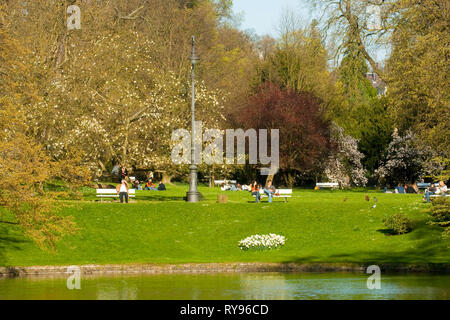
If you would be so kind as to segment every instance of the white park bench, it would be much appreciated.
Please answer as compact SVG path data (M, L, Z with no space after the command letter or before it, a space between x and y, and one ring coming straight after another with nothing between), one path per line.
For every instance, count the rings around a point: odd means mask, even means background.
M238 182L235 180L214 180L214 184L217 185L221 185L225 183L235 184Z
M117 193L116 189L96 189L96 196L99 197L100 197L102 203L103 198L118 198L119 196ZM130 198L134 198L135 196L135 189L129 189L129 196Z
M430 195L430 198L447 197L450 197L450 194L448 193L440 193L442 194L438 194Z
M292 194L293 190L291 189L276 189L275 195L274 193L272 196L272 198L284 198L284 202L286 203L288 198L292 197ZM268 197L268 195L264 193L263 189L261 193L260 191L261 198ZM253 195L253 197L256 197L256 195Z
M336 182L329 182L325 183L316 183L316 187L323 188L338 188L339 186L340 185Z
M446 193L442 193L438 194L430 195L430 198L447 197L449 197L450 195L450 193L448 192ZM418 188L421 189L425 189L431 186L431 183L417 183ZM437 182L435 184L437 187L439 183Z
M431 186L431 183L417 183L418 190L419 189L425 189Z

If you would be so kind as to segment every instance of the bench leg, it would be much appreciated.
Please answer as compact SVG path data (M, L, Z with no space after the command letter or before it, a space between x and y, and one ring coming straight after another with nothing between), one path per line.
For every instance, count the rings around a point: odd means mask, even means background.
M287 203L287 197L285 197L284 200L285 203Z

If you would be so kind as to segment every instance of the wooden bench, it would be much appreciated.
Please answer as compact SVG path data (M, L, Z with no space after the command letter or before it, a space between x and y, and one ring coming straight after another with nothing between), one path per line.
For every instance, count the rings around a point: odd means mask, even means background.
M275 195L274 193L272 196L272 198L284 198L284 202L286 203L288 198L292 197L292 194L293 190L291 189L276 189ZM268 195L264 193L263 189L261 193L260 191L261 198L268 197ZM253 197L256 197L256 195L253 195Z
M119 196L117 193L116 189L96 189L96 196L99 197L100 197L102 203L103 198L118 198ZM135 196L135 189L129 189L129 196L130 198L134 198Z
M431 186L431 183L417 183L418 190L419 189L425 189Z
M339 186L340 185L336 182L329 182L325 183L316 183L316 187L321 188L338 188Z

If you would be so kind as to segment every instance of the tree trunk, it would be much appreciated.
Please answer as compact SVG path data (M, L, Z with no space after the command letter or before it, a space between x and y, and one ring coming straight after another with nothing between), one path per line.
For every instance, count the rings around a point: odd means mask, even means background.
M286 185L290 188L292 188L293 187L294 179L293 175L289 172L287 172L284 174L284 178Z
M171 180L173 177L173 176L166 173L163 173L162 180L163 184L166 184L173 185L173 182L172 184Z

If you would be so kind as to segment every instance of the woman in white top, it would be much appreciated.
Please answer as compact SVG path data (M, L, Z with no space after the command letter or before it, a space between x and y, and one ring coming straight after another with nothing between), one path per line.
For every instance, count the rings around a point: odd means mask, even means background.
M125 202L128 203L129 195L129 188L128 184L126 180L122 180L120 185L117 185L116 190L118 195L119 195L120 201L122 204L125 197Z
M439 185L435 193L438 194L442 194L447 193L448 189L444 182L440 180Z

